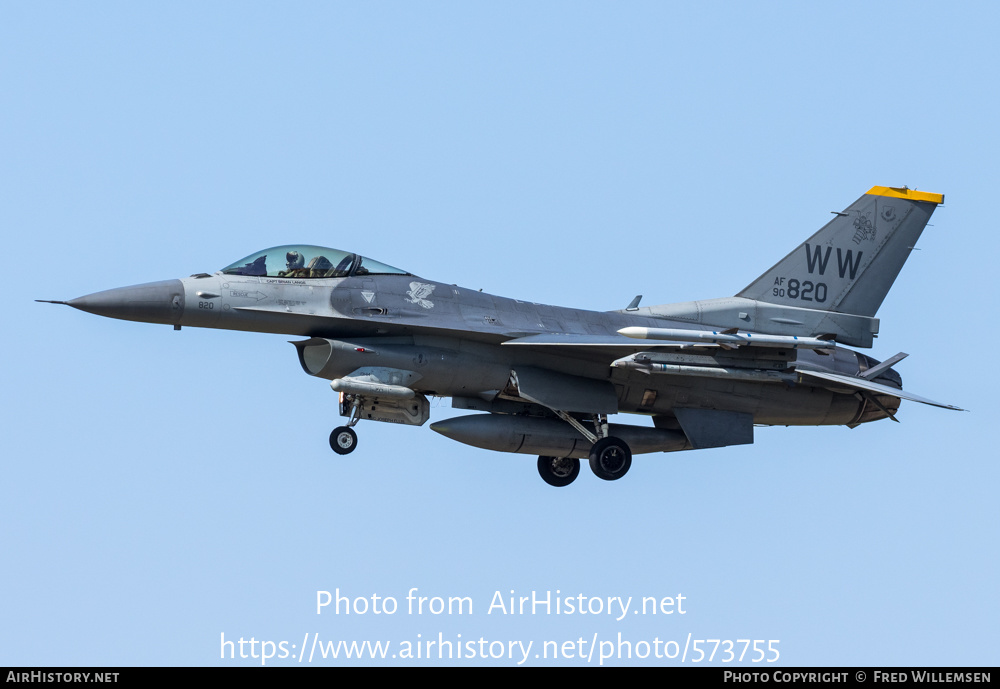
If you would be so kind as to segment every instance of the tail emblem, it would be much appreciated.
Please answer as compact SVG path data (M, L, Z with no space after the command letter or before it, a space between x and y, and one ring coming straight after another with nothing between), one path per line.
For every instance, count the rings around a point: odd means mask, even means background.
M859 211L854 211L858 214L854 221L853 225L856 230L853 239L855 244L860 245L862 240L874 241L876 234L876 229L872 221L870 212L863 213Z

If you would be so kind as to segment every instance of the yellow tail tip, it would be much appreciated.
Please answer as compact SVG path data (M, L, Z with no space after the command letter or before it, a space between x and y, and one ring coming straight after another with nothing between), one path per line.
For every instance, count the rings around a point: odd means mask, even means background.
M936 204L943 204L944 200L944 195L935 193L925 192L909 189L905 187L895 187L875 186L866 193L870 195L874 195L935 203Z

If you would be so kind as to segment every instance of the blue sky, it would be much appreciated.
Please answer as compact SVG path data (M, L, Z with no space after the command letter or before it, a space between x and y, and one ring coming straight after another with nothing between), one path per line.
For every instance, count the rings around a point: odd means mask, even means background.
M303 639L406 642L436 640L543 641L741 639L779 640L780 662L791 665L996 665L998 538L994 318L997 55L995 5L739 3L261 3L38 3L5 3L0 26L0 222L8 247L0 431L5 478L0 489L0 665L240 665L262 661L220 658L221 639L285 642L295 655L268 664L297 663ZM947 195L878 314L883 326L871 356L912 355L897 367L910 391L972 410L963 414L904 402L899 419L856 428L760 428L754 446L637 457L626 480L608 484L585 472L569 489L551 489L537 477L534 457L492 453L457 444L423 428L361 423L359 449L347 458L331 454L325 437L340 422L329 386L302 373L287 337L119 322L33 301L216 270L269 245L309 242L357 252L428 278L540 302L601 310L622 308L638 293L645 305L733 295L873 185L906 185ZM685 597L685 615L505 615L487 612L496 593L599 597ZM397 614L316 614L317 590L395 598ZM406 614L407 592L472 600L472 614ZM597 665L598 658L532 658L524 664ZM452 659L452 664L517 664L506 657ZM610 658L608 664L675 663L679 660ZM433 402L432 421L454 414L446 400Z

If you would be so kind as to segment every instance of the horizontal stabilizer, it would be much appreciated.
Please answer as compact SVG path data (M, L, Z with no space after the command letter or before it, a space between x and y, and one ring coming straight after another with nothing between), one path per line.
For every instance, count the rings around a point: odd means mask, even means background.
M897 388L873 382L864 378L848 375L804 369L797 369L797 373L805 377L823 380L857 390L886 395L947 409L961 411L965 410L955 406L937 402L909 393Z
M901 352L859 374L863 378L871 380L875 379L884 372L890 369L895 365L907 357L907 353Z

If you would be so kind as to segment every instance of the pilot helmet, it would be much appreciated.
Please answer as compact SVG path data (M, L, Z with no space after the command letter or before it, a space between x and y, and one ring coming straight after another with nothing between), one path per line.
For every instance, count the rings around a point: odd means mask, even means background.
M304 265L304 256L297 251L291 251L286 254L286 269L290 270L302 268Z

